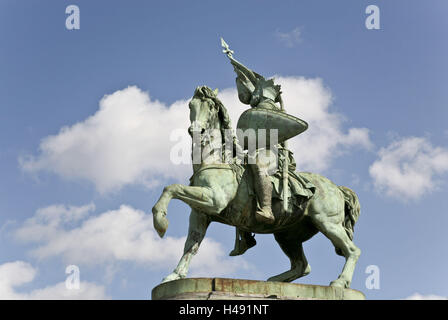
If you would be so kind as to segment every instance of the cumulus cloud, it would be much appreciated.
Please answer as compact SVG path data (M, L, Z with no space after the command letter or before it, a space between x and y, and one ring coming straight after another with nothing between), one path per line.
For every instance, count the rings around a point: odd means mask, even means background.
M61 257L68 262L78 265L98 265L123 261L128 261L148 265L153 268L163 269L174 268L182 254L185 238L167 237L161 240L154 230L152 223L152 215L148 215L129 206L123 205L119 208L81 219L76 226L68 225L66 220L59 218L65 216L67 211L75 211L82 212L90 209L93 205L67 208L63 206L53 206L41 209L32 217L26 220L14 233L15 239L27 243L32 243L37 246L30 252L32 256L41 259L57 256ZM220 244L212 239L206 238L201 245L199 252L192 263L192 274L210 273L211 269L214 276L223 276L241 268L245 269L249 268L249 264L241 257L229 258ZM55 208L61 208L60 214L55 214ZM52 216L42 214L42 212L53 212Z
M379 150L378 155L379 159L372 164L369 169L370 174L378 191L384 192L389 196L406 200L415 200L439 187L440 181L438 178L444 173L448 171L448 149L433 146L426 138L416 137L408 137L394 141L388 146Z
M92 182L101 193L117 190L128 184L141 184L151 188L157 186L169 179L186 182L192 170L189 164L191 141L187 133L189 122L187 103L189 99L178 101L170 105L151 99L149 95L136 87L132 86L105 96L100 102L100 108L96 113L83 121L61 129L58 134L46 137L41 141L38 154L19 158L20 166L24 171L32 173L48 171L67 179L82 179ZM300 136L291 140L290 145L296 155L300 170L323 171L329 167L332 160L350 147L357 146L367 149L371 147L368 130L364 128L355 128L343 129L343 117L331 111L332 95L319 79L308 79L301 77L278 77L277 81L281 84L286 108L288 112L309 122L310 128ZM239 115L249 107L240 103L235 89L225 89L219 95L228 109L235 126ZM173 159L172 153L176 146L181 146L181 150L186 150L187 161L176 165L168 159Z
M344 119L342 115L331 111L332 97L331 91L325 87L321 79L309 79L302 77L279 77L275 77L277 83L281 84L285 109L290 114L305 120L309 125L307 131L289 141L289 147L294 153L298 170L305 171L323 172L331 166L332 160L354 147L369 150L373 147L369 135L369 130L365 128L351 128L344 130ZM228 109L233 121L237 121L240 115L248 106L241 104L238 99L236 89L223 90L220 96L224 104Z
M68 206L57 204L59 205L53 205L43 208L37 210L34 216L26 220L22 226L14 232L17 239L23 239L27 241L45 241L52 237L54 231L58 229L61 225L69 225L78 222L84 218L95 209L95 204L90 204L83 206Z
M170 150L173 144L170 137L174 129L183 128L187 137L187 129L189 125L187 101L178 101L169 106L151 99L149 95L134 86L132 86L103 97L99 104L99 109L96 113L85 120L68 127L63 127L58 134L46 137L40 143L40 153L37 157L31 156L23 157L19 159L22 169L28 172L49 171L68 179L83 179L93 182L99 192L104 192L118 190L125 185L139 183L150 186L158 184L159 179L187 177L187 171L185 166L172 166L169 161Z
M405 300L448 300L448 297L446 297L435 295L422 295L418 293L414 293L414 294L406 298Z
M73 300L106 299L110 298L105 293L105 288L102 286L94 283L82 281L80 283L79 289L67 289L64 281L56 284L39 289L32 290L28 292L23 292L17 289L20 286L31 283L35 278L37 271L31 264L23 261L16 261L14 262L10 262L0 265L0 299L5 300L57 300L66 299Z
M290 147L295 153L299 169L304 170L322 172L330 167L332 160L341 155L352 147L357 147L366 150L370 150L373 146L369 136L369 130L366 128L352 128L344 129L344 119L342 115L331 111L331 105L333 101L331 91L325 87L321 79L308 79L301 77L291 78L278 77L278 81L282 86L285 107L288 112L308 122L309 129L296 138L290 140Z

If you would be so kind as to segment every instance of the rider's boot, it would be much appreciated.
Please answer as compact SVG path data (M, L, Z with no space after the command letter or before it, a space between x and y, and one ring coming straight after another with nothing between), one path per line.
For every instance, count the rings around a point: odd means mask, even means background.
M272 185L271 180L266 170L257 165L252 165L253 171L255 189L257 196L259 205L257 205L256 216L257 221L271 224L275 222L275 218L272 212L271 204L272 198L272 192L273 188Z
M236 235L234 249L230 252L229 256L236 256L244 254L248 249L256 245L256 241L254 237L250 232L246 232L238 229L237 227L236 230Z

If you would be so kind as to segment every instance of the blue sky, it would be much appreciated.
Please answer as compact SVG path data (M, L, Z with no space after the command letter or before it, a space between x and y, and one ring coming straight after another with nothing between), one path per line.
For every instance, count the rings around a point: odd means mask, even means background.
M165 185L175 182L187 183L190 168L174 168L165 155L171 144L167 136L170 126L187 129L187 110L180 107L190 98L196 86L205 84L219 90L236 123L238 113L246 109L235 99L233 70L221 51L219 37L224 37L239 59L262 75L279 77L290 103L285 107L311 123L309 132L295 138L292 143L300 170L313 170L356 190L363 210L355 230L355 243L363 250L351 285L371 299L402 299L416 294L448 297L448 260L446 247L448 146L447 112L448 55L446 1L256 1L22 1L2 0L0 5L0 141L0 273L17 275L9 283L0 283L0 294L16 297L42 297L36 290L46 288L48 295L65 294L57 285L66 280L65 267L70 264L79 265L86 296L145 300L152 288L176 266L176 259L162 252L164 248L178 248L187 232L189 208L176 200L169 207L170 227L167 233L171 243L158 242L152 236L150 211ZM212 225L207 234L209 252L214 252L217 261L201 268L202 257L192 270L195 275L264 279L288 269L288 262L271 235L257 235L258 245L240 258L226 258L233 245L234 229L228 226ZM338 275L344 260L335 255L331 243L321 235L317 235L303 246L313 273L297 282L326 285ZM79 5L81 15L81 30L67 30L65 8L71 4ZM367 30L365 9L370 3L380 7L381 30ZM129 215L134 219L129 228L115 232L87 228L104 220L112 227ZM366 289L366 269L369 265L377 265L380 271L380 289ZM121 119L138 123L135 132L119 125ZM118 251L112 238L116 234L123 236L124 247ZM145 252L160 253L160 259L151 258ZM160 116L152 116L147 110L159 110ZM161 124L163 135L152 129Z

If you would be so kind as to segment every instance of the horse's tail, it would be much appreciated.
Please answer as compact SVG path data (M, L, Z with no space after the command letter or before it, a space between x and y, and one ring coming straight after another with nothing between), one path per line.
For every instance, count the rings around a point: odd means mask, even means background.
M354 191L348 188L343 186L339 186L339 188L342 192L344 196L345 204L345 215L343 223L343 226L350 240L353 240L354 226L359 217L360 213L360 205L358 197ZM340 249L336 249L336 253L339 255L343 255Z

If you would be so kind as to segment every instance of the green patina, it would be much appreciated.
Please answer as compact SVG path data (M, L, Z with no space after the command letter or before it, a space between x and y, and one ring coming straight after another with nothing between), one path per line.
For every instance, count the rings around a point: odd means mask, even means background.
M337 253L346 259L342 272L337 279L331 282L331 286L336 287L349 288L357 261L360 255L360 250L353 242L353 229L361 211L357 195L348 188L337 185L321 175L312 173L297 172L293 157L284 140L281 145L275 146L277 169L267 175L263 162L259 160L258 153L247 155L256 159L255 164L233 163L223 163L219 153L211 153L198 164L193 165L193 175L189 185L174 184L165 187L160 198L152 209L155 229L162 238L168 227L168 221L166 217L168 205L171 199L179 199L191 207L189 230L183 254L175 270L162 281L165 282L185 278L192 258L197 252L210 223L214 221L227 224L236 227L235 248L230 255L242 254L256 243L251 233L272 233L291 263L291 269L268 279L272 281L281 282L290 282L308 274L311 270L303 251L302 243L308 240L319 232L325 235L335 247ZM280 86L274 84L272 79L268 80L236 61L226 43L222 41L223 47L237 74L237 87L240 101L251 106L255 110L276 110L271 113L261 112L269 117L279 126L285 123L289 138L302 132L307 128L306 122L286 113L282 103ZM201 135L200 142L203 147L211 149L224 144L224 131L231 128L231 122L226 109L217 96L218 92L203 85L197 88L189 104L191 125L189 132L202 132L206 129L217 130L223 134ZM267 128L266 119L259 121L258 115L255 122L246 121L244 125L258 129ZM233 137L236 148L240 151L245 147L240 145L238 137Z

